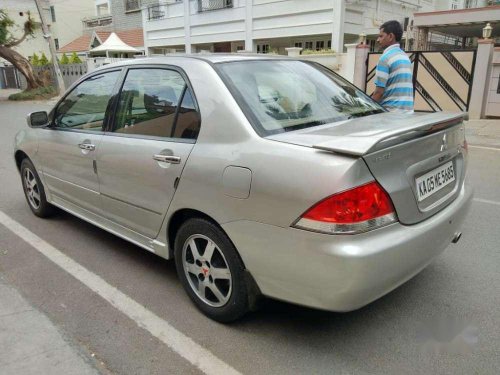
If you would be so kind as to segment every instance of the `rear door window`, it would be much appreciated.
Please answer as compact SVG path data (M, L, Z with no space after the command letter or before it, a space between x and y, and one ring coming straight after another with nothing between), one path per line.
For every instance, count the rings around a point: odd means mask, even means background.
M186 84L180 73L173 70L149 68L129 69L120 94L115 120L114 133L158 137L171 137L173 132L179 103L185 90Z

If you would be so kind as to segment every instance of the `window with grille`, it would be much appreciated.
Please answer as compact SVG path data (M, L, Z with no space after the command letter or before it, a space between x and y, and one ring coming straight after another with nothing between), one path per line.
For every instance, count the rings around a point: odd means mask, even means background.
M50 6L51 21L54 22L56 22L55 10L54 6Z

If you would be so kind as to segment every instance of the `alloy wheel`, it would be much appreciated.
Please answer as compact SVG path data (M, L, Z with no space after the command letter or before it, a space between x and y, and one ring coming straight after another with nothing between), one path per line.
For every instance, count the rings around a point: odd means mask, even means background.
M209 238L200 234L196 234L189 237L185 242L182 251L182 263L185 274L190 286L199 299L208 305L214 307L222 307L228 302L231 296L232 288L232 280L231 273L224 255L217 245Z
M24 185L26 190L26 194L29 202L31 206L35 209L40 209L41 200L40 193L38 185L36 178L33 173L28 167L24 171Z

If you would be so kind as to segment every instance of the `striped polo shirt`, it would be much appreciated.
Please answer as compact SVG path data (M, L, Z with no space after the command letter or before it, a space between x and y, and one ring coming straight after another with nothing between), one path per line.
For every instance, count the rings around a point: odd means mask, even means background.
M412 81L413 77L412 65L405 52L400 48L399 44L393 44L385 49L377 65L376 70L375 85L384 89L384 93L380 104L390 111L412 111L414 107L413 89L413 85Z

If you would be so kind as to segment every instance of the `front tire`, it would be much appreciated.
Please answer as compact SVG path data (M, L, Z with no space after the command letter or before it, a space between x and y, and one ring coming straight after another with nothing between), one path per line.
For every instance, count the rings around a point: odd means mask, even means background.
M210 221L199 218L188 219L182 226L177 233L175 241L175 259L178 276L185 290L191 299L200 310L211 319L224 323L236 320L248 312L249 308L247 283L243 264L234 246L225 233L216 225Z
M23 188L26 199L31 210L36 216L44 218L53 214L55 210L54 206L47 202L45 192L43 186L36 170L32 162L27 158L22 160L20 169Z

